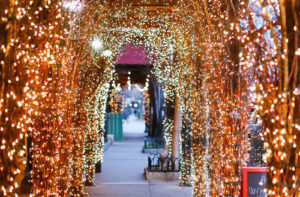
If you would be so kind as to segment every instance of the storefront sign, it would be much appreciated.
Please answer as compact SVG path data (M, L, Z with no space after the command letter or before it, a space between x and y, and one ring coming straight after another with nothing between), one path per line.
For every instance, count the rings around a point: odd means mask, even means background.
M266 171L267 173L267 168L243 168L242 171L242 197L265 197L266 195L265 191L263 190L266 188L267 176Z

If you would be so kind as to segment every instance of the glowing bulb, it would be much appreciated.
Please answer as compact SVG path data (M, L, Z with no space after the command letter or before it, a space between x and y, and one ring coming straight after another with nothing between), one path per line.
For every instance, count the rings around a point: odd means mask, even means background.
M83 4L79 1L81 0L67 0L63 1L63 7L66 9L70 10L72 12L78 12L82 10L83 6Z
M112 55L112 52L109 50L105 50L102 54L103 56L108 57Z
M100 50L102 47L102 43L99 39L95 39L94 41L93 39L91 46L92 44L92 47L96 50Z

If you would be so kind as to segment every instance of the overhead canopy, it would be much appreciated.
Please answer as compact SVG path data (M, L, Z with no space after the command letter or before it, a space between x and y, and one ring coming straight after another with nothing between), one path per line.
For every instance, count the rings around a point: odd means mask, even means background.
M122 52L122 54L118 60L116 64L150 64L150 62L147 58L147 55L145 51L140 47L135 46L130 44L126 45L128 46L125 46Z

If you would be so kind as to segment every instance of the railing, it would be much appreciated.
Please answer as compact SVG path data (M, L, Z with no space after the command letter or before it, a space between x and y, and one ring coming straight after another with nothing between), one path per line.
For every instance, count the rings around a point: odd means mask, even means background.
M164 144L164 140L163 138L155 137L145 137L144 140L144 149L158 149L163 148L163 147L165 143Z
M181 168L181 163L179 158L172 159L171 157L160 158L160 155L158 154L148 155L148 170L152 172L179 172Z

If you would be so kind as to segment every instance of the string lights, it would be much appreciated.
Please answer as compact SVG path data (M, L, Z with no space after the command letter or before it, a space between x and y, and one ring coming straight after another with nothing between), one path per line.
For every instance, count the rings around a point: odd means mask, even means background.
M281 0L225 1L184 0L172 1L155 6L143 6L125 0L115 1L106 0L96 1L72 0L5 0L0 9L1 16L0 27L1 32L0 59L1 71L0 108L0 196L11 196L18 193L26 162L27 148L24 143L28 137L33 138L30 146L32 169L32 194L37 195L80 196L85 195L84 184L92 184L95 174L94 165L102 159L103 136L106 104L110 85L114 80L115 64L127 43L143 48L153 66L152 75L162 84L168 110L164 122L165 137L171 151L171 133L174 125L172 111L175 96L179 99L183 118L183 131L181 137L183 166L180 179L183 184L192 183L191 169L194 168L193 178L194 196L238 196L240 191L241 175L241 168L247 164L249 146L248 137L249 103L249 87L255 85L256 97L256 106L263 121L266 152L265 159L269 168L267 190L268 196L299 196L299 78L298 74L299 50L297 43L299 31L299 16L296 11L300 6L294 1ZM186 147L192 142L191 151ZM148 1L142 1L147 5Z

